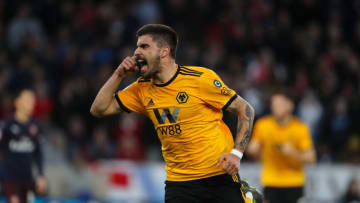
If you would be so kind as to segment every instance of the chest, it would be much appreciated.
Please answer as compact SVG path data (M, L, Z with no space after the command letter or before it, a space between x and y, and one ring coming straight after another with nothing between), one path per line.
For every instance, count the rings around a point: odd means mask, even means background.
M159 88L155 87L149 88L144 92L143 100L142 102L145 107L146 112L148 116L153 122L156 125L167 125L185 121L195 117L199 114L200 106L203 105L203 101L199 98L198 93L198 89L187 86L180 87L176 86L174 87L163 87Z
M271 144L281 144L291 142L289 143L296 142L297 135L298 133L296 129L291 127L292 126L286 127L271 126L265 133L265 142Z
M34 124L24 125L19 124L15 123L11 123L7 128L4 133L3 138L6 143L7 148L10 152L17 153L26 153L33 152L35 148L35 143L38 138L39 133L39 129L37 125Z

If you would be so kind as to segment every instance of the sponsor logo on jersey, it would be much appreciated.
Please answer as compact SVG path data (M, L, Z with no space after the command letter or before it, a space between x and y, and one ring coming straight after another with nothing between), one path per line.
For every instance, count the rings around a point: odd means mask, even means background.
M164 108L163 110L162 108L162 112L160 115L159 109L153 109L153 111L156 117L159 124L165 124L166 120L167 119L168 119L170 123L175 123L177 122L178 114L180 109L175 107L172 114L168 108Z
M159 135L165 136L163 135L172 136L180 136L182 132L181 127L179 124L172 124L174 125L161 126L156 128L156 130L158 134Z
M180 105L181 104L186 103L189 97L186 92L179 92L177 95L176 99Z
M220 88L222 85L220 81L216 80L214 80L214 84L215 86Z
M9 145L9 149L11 152L24 153L28 153L33 152L35 148L34 144L29 137L22 136L20 139L14 140L15 139L10 140Z
M30 126L29 131L31 136L36 136L37 135L39 131L37 126L33 124L33 125Z
M153 109L153 111L159 124L165 124L167 119L171 124L172 125L161 126L157 127L156 130L158 134L164 136L164 135L173 136L177 136L181 135L181 131L182 132L180 124L176 124L178 118L178 114L180 110L180 108L174 108L172 114L168 108L165 108L160 110L162 110L161 114L159 110L160 109Z
M230 94L232 90L226 87L222 87L221 90L221 94L226 95L226 96L230 95Z
M151 98L147 105L147 107L154 106L155 104Z
M13 124L10 128L11 133L15 134L13 135L18 135L20 132L20 128L17 124Z

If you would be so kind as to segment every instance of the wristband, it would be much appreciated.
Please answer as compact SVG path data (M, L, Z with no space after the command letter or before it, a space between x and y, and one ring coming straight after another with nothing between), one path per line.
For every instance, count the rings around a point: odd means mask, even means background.
M240 158L240 161L242 159L243 155L243 153L236 149L232 149L232 151L230 153L235 155Z

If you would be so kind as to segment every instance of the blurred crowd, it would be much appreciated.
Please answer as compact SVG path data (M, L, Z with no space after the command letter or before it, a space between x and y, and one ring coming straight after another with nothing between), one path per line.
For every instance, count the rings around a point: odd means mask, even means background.
M205 66L215 70L225 82L253 105L256 110L256 118L269 113L269 99L272 89L280 87L290 87L296 98L296 114L310 126L319 162L335 162L360 163L360 0L242 0L213 1L209 0L96 0L62 1L52 0L10 1L0 0L0 120L8 118L12 112L12 91L22 87L33 87L37 95L35 118L42 124L44 137L43 144L46 163L58 164L79 162L79 158L86 161L115 158L139 161L161 160L160 145L150 120L136 114L118 115L103 119L92 118L89 113L90 106L97 92L125 56L132 55L136 45L135 31L146 23L163 23L171 26L181 35L176 62L185 65ZM233 131L236 125L235 117L226 114L224 118ZM136 79L136 75L126 79L119 88L123 88Z

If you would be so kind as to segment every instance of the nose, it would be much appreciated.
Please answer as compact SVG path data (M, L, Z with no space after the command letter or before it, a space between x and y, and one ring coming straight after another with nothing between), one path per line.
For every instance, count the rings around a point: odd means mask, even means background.
M140 56L141 54L140 48L137 48L134 52L135 57L136 56Z

